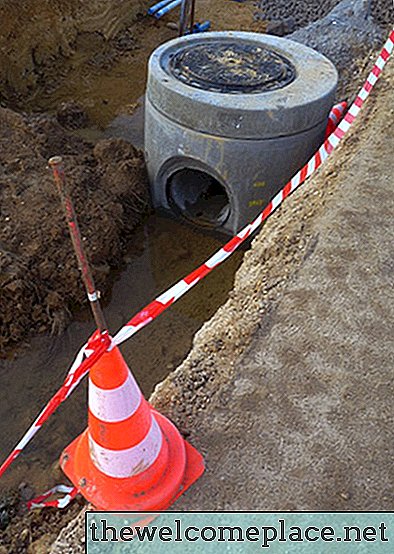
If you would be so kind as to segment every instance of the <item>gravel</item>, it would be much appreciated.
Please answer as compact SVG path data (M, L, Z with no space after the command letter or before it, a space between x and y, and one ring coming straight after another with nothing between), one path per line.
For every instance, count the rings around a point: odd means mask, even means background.
M365 19L366 9L364 0L343 0L328 14L324 18L309 25L291 34L287 38L297 41L313 48L325 55L335 64L340 76L339 85L337 93L338 100L351 99L353 94L358 90L365 75L363 64L369 65L369 57L375 57L375 51L381 47L386 37L386 33L369 18Z
M340 0L297 0L297 2L290 2L287 0L260 0L259 7L258 17L267 21L280 20L290 18L294 19L296 30L324 17L336 6L340 3ZM368 10L375 22L384 28L388 27L392 24L394 13L393 4L391 0L361 0L368 15ZM353 0L349 4L359 4L359 0Z
M269 21L276 20L281 20L289 18L294 19L295 25L295 29L298 29L325 16L333 8L339 3L339 0L322 0L318 1L312 0L299 0L296 2L290 2L287 0L261 0L259 4L260 14L261 18Z

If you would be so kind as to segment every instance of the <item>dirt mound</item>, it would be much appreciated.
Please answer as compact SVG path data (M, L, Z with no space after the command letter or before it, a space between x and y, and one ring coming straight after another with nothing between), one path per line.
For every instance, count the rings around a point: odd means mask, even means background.
M324 17L336 6L340 3L340 0L297 0L297 2L290 2L287 0L260 0L259 5L259 17L271 21L282 21L291 18L294 22L290 32L305 26ZM392 24L394 12L391 0L364 0L366 15L369 13L378 24L385 28Z
M105 41L114 38L119 30L133 21L146 10L148 4L147 0L119 0L115 2L108 0L92 0L88 2L81 0L32 0L28 2L0 0L0 19L2 23L2 30L0 38L0 92L6 98L21 94L25 94L35 88L48 72L48 68L53 66L56 59L58 63L56 73L60 74L62 70L60 62L73 53L77 37L84 33L100 35Z
M49 330L56 332L64 328L73 309L84 302L84 294L56 190L46 164L48 157L61 153L64 157L69 186L80 221L81 231L90 256L97 284L102 291L108 290L110 267L119 267L121 254L129 234L150 210L147 180L142 155L129 144L119 139L100 141L95 147L67 133L54 119L44 116L29 118L6 109L0 109L0 204L2 225L0 232L0 311L2 315L0 326L0 348L24 338L27 334Z
M367 12L364 0L343 0L323 18L302 28L287 37L313 48L325 55L335 64L339 74L339 85L337 91L337 100L351 99L361 85L366 76L365 72L370 70L370 60L376 57L375 51L380 49L387 35L369 18L365 18Z

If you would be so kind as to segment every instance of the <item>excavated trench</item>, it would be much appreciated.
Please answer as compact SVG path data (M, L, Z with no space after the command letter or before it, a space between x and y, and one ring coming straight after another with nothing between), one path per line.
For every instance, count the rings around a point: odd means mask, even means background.
M159 25L150 19L140 18L120 29L111 24L113 13L109 10L102 34L85 29L77 34L71 48L74 54L67 59L61 54L60 70L55 76L51 60L34 67L31 85L23 89L11 70L7 87L3 86L3 102L8 108L0 108L2 181L2 217L0 271L2 282L0 346L4 352L0 364L0 430L1 436L0 459L4 459L39 411L60 384L75 354L93 330L70 242L46 163L48 156L64 154L69 185L79 217L82 233L91 259L96 280L102 292L105 311L110 328L114 332L142 307L209 257L223 242L223 238L153 214L149 204L148 186L141 156L127 141L111 137L121 135L122 124L127 130L127 139L142 146L142 121L139 110L132 116L144 89L147 56L157 44L175 35L164 23ZM158 320L122 348L145 394L149 395L155 385L183 360L190 348L194 334L226 299L243 256L241 250L225 265ZM45 471L58 457L63 447L86 426L85 387L81 388L0 481L0 492L26 481L39 491L53 484L57 473ZM22 107L27 114L18 114Z
M76 352L93 330L71 247L51 178L46 169L46 159L55 154L64 155L68 179L98 286L104 294L104 306L111 330L115 331L135 313L171 284L195 268L223 243L223 238L150 213L147 183L141 156L123 137L142 147L141 96L144 92L147 58L155 46L177 35L167 25L169 18L159 23L143 15L149 2L135 2L130 12L130 2L121 2L114 11L112 2L96 1L87 5L79 1L51 2L37 0L18 8L8 2L0 2L0 17L4 23L0 46L6 54L0 61L0 138L1 188L0 274L2 286L0 336L0 398L1 432L0 459L4 459L42 407L60 384ZM191 347L194 334L226 299L243 256L242 250L166 314L122 348L146 396L150 394L154 386L182 361ZM81 387L0 481L0 493L13 488L23 481L39 491L51 486L59 477L56 469L47 471L56 461L63 446L78 434L86 424L85 387ZM251 10L239 23L253 25ZM60 9L63 15L60 21L56 14Z
M96 0L87 4L78 0L57 1L35 0L27 4L0 1L0 18L2 22L0 73L0 104L9 109L0 111L0 172L1 188L0 284L2 288L0 307L2 315L0 341L4 356L0 361L0 460L6 456L45 402L59 385L76 351L93 329L71 249L45 163L49 155L64 154L69 173L69 180L93 263L95 276L104 294L105 309L111 330L115 331L140 308L205 259L223 242L223 238L150 213L145 173L140 154L121 137L131 138L137 147L141 146L141 98L145 85L147 58L155 46L177 35L167 24L173 17L158 23L143 16L149 2L113 2ZM226 300L243 255L240 251L165 314L121 348L146 394L184 359L192 344L194 334ZM0 495L24 481L38 492L60 480L55 462L63 446L78 434L85 425L85 388L81 387L49 424L0 482ZM213 20L213 29L264 30L266 24L257 16L255 2L206 1L200 3L201 16ZM22 538L26 519L18 518L7 528L9 514L15 515L15 505L8 513L7 500L0 503L0 535L7 530L0 544L7 544L7 552L27 552L27 546L45 532L52 536L62 518L52 515L30 519L30 535ZM130 181L133 185L133 200L129 195Z

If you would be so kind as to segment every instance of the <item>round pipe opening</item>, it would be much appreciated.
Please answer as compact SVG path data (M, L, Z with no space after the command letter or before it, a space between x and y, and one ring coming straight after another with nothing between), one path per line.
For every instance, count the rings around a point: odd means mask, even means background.
M169 204L178 214L195 224L207 227L218 227L224 224L228 218L230 213L230 202L226 190L222 184L208 173L198 170L187 168L178 171L171 175L167 183L167 191Z

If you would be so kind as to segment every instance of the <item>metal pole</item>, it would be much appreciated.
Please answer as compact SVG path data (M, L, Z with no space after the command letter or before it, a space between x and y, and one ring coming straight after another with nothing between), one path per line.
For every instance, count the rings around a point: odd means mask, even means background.
M195 16L196 0L191 0L191 4L190 21L190 32L193 32L193 29L195 21Z
M48 164L52 168L54 180L61 199L73 246L78 262L79 267L95 321L98 330L102 332L108 329L101 307L99 300L99 292L96 290L90 267L87 259L83 245L76 215L72 201L67 188L62 157L57 156L49 159Z
M188 29L189 15L190 17L191 9L191 0L184 0L182 1L181 10L179 28L179 36L181 37L185 35Z

